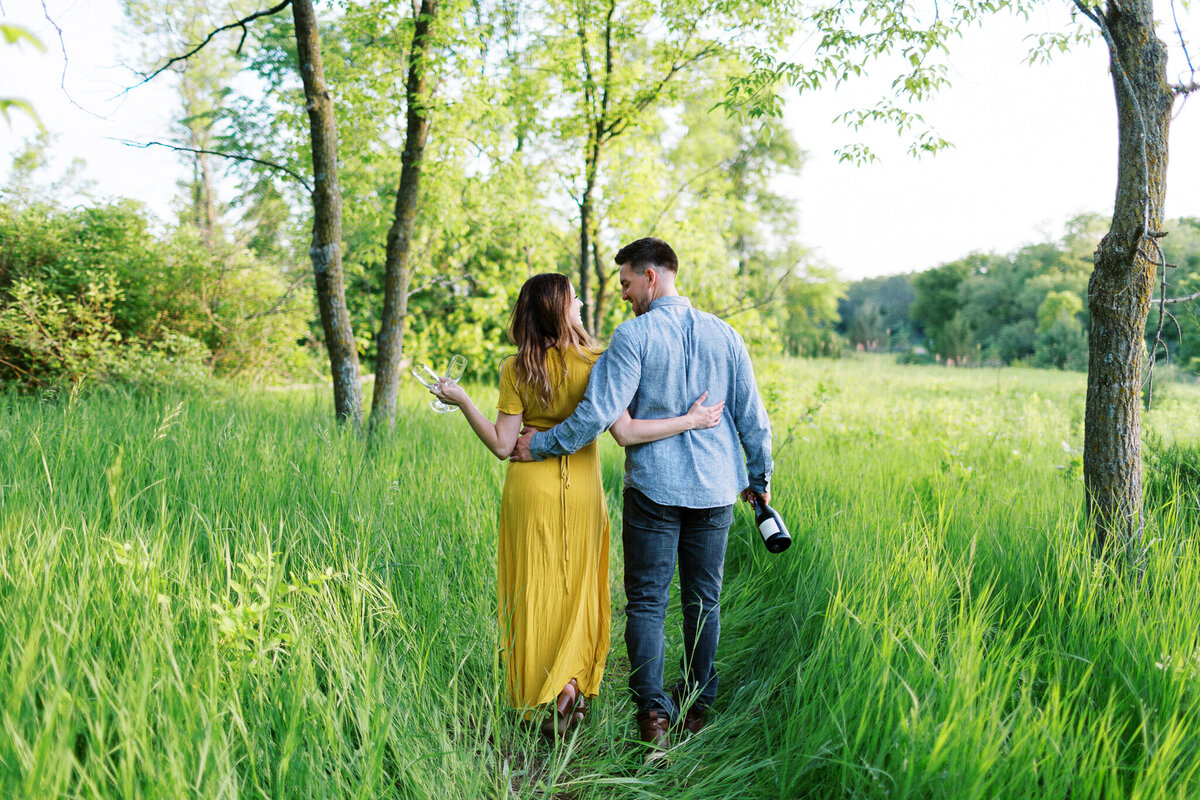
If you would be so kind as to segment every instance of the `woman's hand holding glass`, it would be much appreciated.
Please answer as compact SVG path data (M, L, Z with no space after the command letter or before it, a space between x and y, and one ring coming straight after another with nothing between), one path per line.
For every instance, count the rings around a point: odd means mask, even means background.
M465 390L456 382L447 378L440 378L435 385L430 390L441 402L449 406L460 407L464 405L468 400L468 396Z
M438 376L428 364L422 363L413 364L412 374L433 393L438 396L438 387L444 384L452 385L457 388L457 382L463 377L467 364L467 359L460 355L456 355L450 360L445 377ZM440 413L453 412L461 402L446 404L439 399L431 401L431 407ZM460 388L461 398L466 398L466 394Z

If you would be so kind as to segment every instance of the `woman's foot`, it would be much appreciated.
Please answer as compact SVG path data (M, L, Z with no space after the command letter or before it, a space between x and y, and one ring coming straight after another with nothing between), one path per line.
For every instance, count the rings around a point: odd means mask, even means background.
M575 679L572 679L563 689L556 698L554 712L551 717L543 722L541 728L543 735L550 737L565 738L569 735L573 728L583 721L587 706L586 700L582 695Z
M556 709L559 716L567 715L573 708L579 700L580 696L576 679L573 678L566 684L558 695L556 701Z

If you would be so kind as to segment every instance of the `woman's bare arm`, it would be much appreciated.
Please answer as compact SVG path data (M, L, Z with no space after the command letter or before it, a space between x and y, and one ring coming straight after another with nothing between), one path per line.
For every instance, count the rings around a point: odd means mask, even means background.
M709 407L701 405L708 395L706 391L692 405L686 415L663 419L632 419L627 411L610 427L609 431L618 444L624 447L660 440L690 430L719 426L725 405L724 400Z
M494 423L483 415L477 408L467 393L456 383L442 379L432 391L442 402L459 407L476 435L499 460L507 459L511 453L518 437L522 426L522 415L499 412Z

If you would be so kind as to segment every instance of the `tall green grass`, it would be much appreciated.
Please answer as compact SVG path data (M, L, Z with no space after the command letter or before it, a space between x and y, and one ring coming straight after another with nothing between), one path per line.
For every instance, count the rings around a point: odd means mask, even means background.
M731 534L723 604L720 698L709 729L677 747L661 769L643 769L624 683L619 547L614 547L614 642L604 691L574 741L548 746L504 705L495 620L495 521L504 471L455 415L434 415L417 387L407 387L395 435L372 446L332 422L328 397L308 391L151 398L104 396L49 402L0 395L0 798L515 797L1188 797L1200 793L1200 641L1195 623L1200 567L1191 514L1171 498L1150 511L1142 577L1093 560L1081 513L1082 376L1047 372L896 367L880 359L758 365L781 445L772 493L796 540L782 556L767 555L743 510ZM1183 445L1199 438L1196 391L1173 383L1146 425ZM621 452L608 440L602 448L610 511L619 525ZM669 622L670 661L680 652L677 604ZM476 398L491 401L495 390L476 386Z

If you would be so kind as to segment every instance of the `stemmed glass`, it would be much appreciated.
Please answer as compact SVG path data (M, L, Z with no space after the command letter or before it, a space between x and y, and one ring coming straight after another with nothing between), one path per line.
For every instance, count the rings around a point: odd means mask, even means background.
M435 388L440 378L434 370L426 363L413 363L412 373L417 380L431 390ZM458 382L464 375L468 360L463 355L456 355L451 358L444 378L453 382ZM431 401L430 405L437 413L447 413L457 410L456 406L446 404L437 399Z

